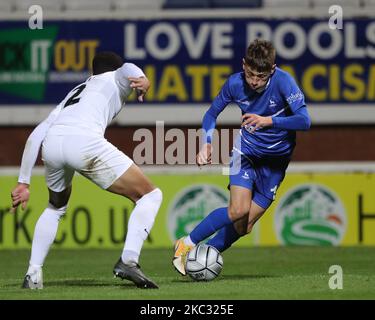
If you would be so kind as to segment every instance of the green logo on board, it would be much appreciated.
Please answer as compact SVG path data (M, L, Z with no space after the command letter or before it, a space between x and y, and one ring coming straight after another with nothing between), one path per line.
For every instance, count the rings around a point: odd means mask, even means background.
M340 244L346 230L346 217L345 210L338 196L331 190L324 186L315 184L310 184L306 185L300 185L289 191L286 195L282 197L275 212L275 227L278 239L282 244L289 245L324 245L328 246Z
M168 211L168 228L170 237L173 242L182 237L190 233L199 222L213 210L220 207L228 207L228 193L214 185L204 184L198 184L187 187L178 194L175 197Z

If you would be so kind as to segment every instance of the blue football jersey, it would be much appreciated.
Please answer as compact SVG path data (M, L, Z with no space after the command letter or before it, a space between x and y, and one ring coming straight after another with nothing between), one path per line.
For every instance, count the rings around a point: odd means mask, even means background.
M265 89L259 93L251 89L246 82L244 72L236 73L230 76L215 99L214 99L208 112L211 118L216 121L217 117L229 103L236 103L241 110L242 114L251 113L262 116L283 117L287 117L293 114L300 108L305 107L305 100L302 92L291 75L277 67L275 71L270 78L266 85ZM294 130L286 130L273 127L261 128L250 134L250 127L243 127L240 132L243 143L251 147L252 152L260 156L268 155L279 156L283 155L287 156L291 154L295 145L295 141L296 135ZM215 123L202 126L212 129L215 125ZM211 136L209 131L208 137Z

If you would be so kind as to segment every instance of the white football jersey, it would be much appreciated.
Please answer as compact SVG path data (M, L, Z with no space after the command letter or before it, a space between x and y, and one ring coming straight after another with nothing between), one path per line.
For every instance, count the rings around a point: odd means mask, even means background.
M63 101L56 107L61 110L50 128L47 134L69 135L73 134L103 136L106 128L120 111L124 105L126 99L132 91L128 77L138 77L145 76L141 69L132 63L125 63L122 67L114 71L92 76L69 92Z

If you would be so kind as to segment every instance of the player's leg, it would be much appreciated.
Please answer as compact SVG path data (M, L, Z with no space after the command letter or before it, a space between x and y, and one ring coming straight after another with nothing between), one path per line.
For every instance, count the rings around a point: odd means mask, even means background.
M48 138L43 147L42 153L45 166L46 173L45 177L49 192L49 202L47 207L40 216L35 226L32 244L30 261L23 285L23 288L43 288L42 269L44 262L57 233L59 221L66 211L67 205L71 192L71 181L74 174L73 170L69 168L64 168L59 156L58 146L59 142L52 138Z
M256 222L261 218L268 208L271 205L272 201L269 201L267 204L263 203L261 207L257 202L258 202L256 198L256 192L254 196L255 200L252 201L247 223L245 234L250 234Z
M128 198L134 202L135 206L130 216L128 224L128 229L124 249L122 255L122 259L125 263L134 262L138 263L139 257L143 243L147 238L152 228L158 211L162 201L162 193L159 189L154 187L150 180L146 177L137 165L132 164L107 190L113 193L121 195Z
M289 161L288 159L278 159L275 161L265 161L264 165L257 167L256 178L254 182L253 193L253 197L248 216L238 221L231 225L227 225L218 232L216 236L209 240L207 243L215 247L221 252L228 248L241 237L251 232L255 224L262 216L271 204L274 199L278 186L280 185L285 175L285 171Z
M258 219L262 216L265 211L265 209L256 204L254 201L251 201L250 209L247 215L231 224L227 225L221 229L219 231L216 235L207 242L207 244L212 246L221 252L227 250L234 243L240 238L250 233L254 225Z
M247 150L247 145L243 145L240 138L238 138L235 143L232 153L232 157L230 167L230 189L241 187L246 189L248 193L246 200L246 206L240 205L248 210L246 214L241 214L242 217L231 224L228 224L219 230L216 235L206 243L213 246L221 252L227 249L241 237L247 234L247 229L248 219L251 208L250 206L253 195L254 182L257 176L256 169L258 166L258 159L252 156L251 150ZM239 199L234 199L235 203Z
M230 225L248 215L250 209L251 195L251 190L242 186L234 185L230 185L230 200L229 207L221 208L215 210L206 217L202 222L198 224L188 236L188 241L190 237L191 242L195 245L207 238L225 226Z
M251 160L240 151L241 147L236 145L241 144L241 140L238 139L232 153L230 168L230 202L228 207L224 208L218 208L212 212L199 224L194 229L188 236L180 239L176 242L175 249L175 253L172 262L176 270L183 275L186 275L184 263L187 253L191 248L214 233L219 230L224 229L220 235L225 243L227 238L229 243L237 240L238 236L236 230L232 227L233 223L247 216L249 212L252 195L252 188L254 177Z
M42 266L56 235L59 221L66 211L67 205L71 192L71 186L60 192L56 192L49 189L49 202L47 208L43 212L36 223L32 245L30 265Z
M162 193L160 189L156 188L140 169L132 160L107 141L103 139L92 138L88 140L84 151L85 157L85 161L80 166L77 171L107 191L126 197L134 202L135 206L129 218L126 239L121 257L115 266L114 271L115 275L132 281L138 286L144 288L157 288L156 284L149 280L142 272L138 264L139 257L143 244L152 228L158 211L162 201Z
M71 193L71 187L69 187L61 192L55 192L49 189L50 197L48 205L40 216L35 226L31 250L31 254L29 263L29 267L26 274L22 288L40 289L43 288L42 268L51 246L56 236L60 219L65 214L70 193Z
M236 221L232 224L227 225L219 230L217 234L213 237L207 241L207 244L212 246L221 252L226 250L236 241L243 236L247 234L248 215Z
M138 166L132 164L107 190L113 193L121 195L130 199L135 202L135 206L129 218L127 233L123 251L119 261L115 264L114 271L115 276L132 281L140 288L159 288L152 280L147 278L141 270L138 262L142 247L144 242L147 238L152 228L158 211L162 201L162 193L159 189L154 187L151 182L142 172Z
M254 170L252 160L248 157L240 150L241 140L237 139L236 144L232 152L230 167L229 183L230 193L230 200L229 207L216 209L205 218L190 234L184 241L187 245L194 245L205 239L222 228L228 225L232 225L235 221L239 220L248 215L249 212L252 195L253 182L255 178ZM235 236L235 232L229 232L234 236Z

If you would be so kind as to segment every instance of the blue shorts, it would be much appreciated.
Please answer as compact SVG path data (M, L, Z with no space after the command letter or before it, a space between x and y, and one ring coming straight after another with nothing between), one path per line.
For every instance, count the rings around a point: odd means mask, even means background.
M250 148L241 148L241 151L237 147L233 148L230 166L230 180L229 185L240 186L252 190L252 200L262 208L267 209L275 198L276 192L278 188L285 176L285 172L288 166L290 159L289 157L262 157L256 156L252 153Z

